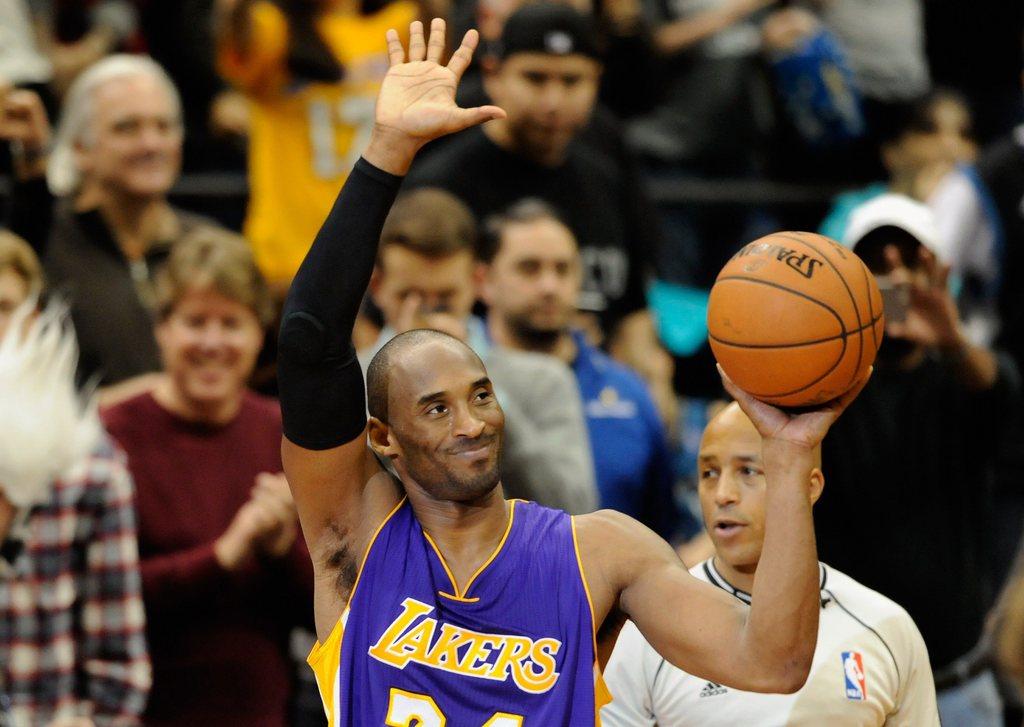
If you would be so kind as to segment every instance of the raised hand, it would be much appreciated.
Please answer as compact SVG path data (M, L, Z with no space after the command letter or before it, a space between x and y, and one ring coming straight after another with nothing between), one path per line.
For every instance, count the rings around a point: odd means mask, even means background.
M23 179L39 175L45 171L46 150L51 138L51 130L48 118L41 99L34 91L19 89L9 86L0 78L0 140L11 142L13 147L16 174Z
M919 247L919 260L913 270L908 269L895 246L888 246L884 252L889 271L886 276L893 285L908 287L909 303L904 320L886 319L886 335L907 340L927 346L950 347L957 345L961 339L958 310L948 287L950 267L940 262L934 254L923 246Z
M446 66L440 63L445 48L445 21L436 17L431 24L429 40L425 41L422 22L416 21L411 24L408 58L395 29L389 30L386 35L390 66L377 99L374 136L364 157L374 165L396 174L405 174L417 150L430 141L492 119L504 117L504 112L495 105L464 109L457 106L455 99L457 84L470 62L478 41L478 32L470 29Z
M780 443L793 446L810 451L820 444L830 427L857 396L869 380L872 370L845 394L816 408L796 413L786 411L757 399L741 389L728 377L719 364L718 368L725 388L752 422L763 439L766 449Z

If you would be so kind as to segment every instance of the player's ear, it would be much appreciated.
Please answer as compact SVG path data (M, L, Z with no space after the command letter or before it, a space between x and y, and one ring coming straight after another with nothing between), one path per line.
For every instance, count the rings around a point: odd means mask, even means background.
M816 467L812 470L810 477L809 495L812 506L817 502L821 495L824 487L825 482L823 473L820 468Z
M373 416L369 417L367 427L369 443L374 452L380 457L392 459L397 456L396 448L391 439L389 426L377 418Z

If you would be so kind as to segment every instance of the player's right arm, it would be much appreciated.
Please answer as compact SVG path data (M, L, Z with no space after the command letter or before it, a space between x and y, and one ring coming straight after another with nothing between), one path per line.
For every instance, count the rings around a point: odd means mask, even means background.
M347 565L358 563L373 531L397 502L400 492L366 446L365 386L351 338L354 322L373 268L381 229L402 180L418 150L431 140L504 114L494 106L460 110L454 100L457 81L468 65L477 41L476 31L470 31L446 67L438 63L444 50L444 21L433 20L429 45L418 21L410 27L409 63L396 31L387 31L390 68L378 96L374 131L369 146L348 179L294 279L284 308L279 343L279 384L284 430L282 457L316 573L317 632L322 641L332 629L343 605L336 586L337 554L342 553Z

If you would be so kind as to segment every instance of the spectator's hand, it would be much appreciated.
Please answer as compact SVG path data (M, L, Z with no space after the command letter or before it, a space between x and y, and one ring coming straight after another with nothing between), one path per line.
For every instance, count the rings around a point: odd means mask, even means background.
M214 553L218 562L225 570L234 571L241 569L251 562L259 550L261 540L275 531L280 525L279 520L263 501L252 498L241 506L225 531L214 544Z
M18 177L25 178L45 173L46 152L51 140L51 128L45 108L39 96L33 91L15 88L0 79L0 139L11 143Z
M608 0L602 4L601 13L614 32L620 35L629 35L635 33L640 27L642 23L642 5L640 0Z
M911 341L922 345L948 348L958 346L962 340L957 307L948 288L950 267L941 263L932 252L923 246L919 246L919 265L912 270L907 268L895 246L888 246L884 252L888 268L886 275L892 285L909 287L909 303L904 321L886 319L886 335Z
M84 717L72 717L70 718L63 718L55 720L49 723L47 727L95 727L95 723L90 718Z
M396 334L402 333L412 330L425 328L444 332L464 342L468 340L468 331L465 322L446 312L436 312L424 311L422 305L422 298L419 294L413 293L403 299L395 325Z
M250 104L243 94L235 90L225 90L218 94L212 101L210 111L210 129L216 136L233 136L243 138L248 138L251 121Z
M386 34L390 67L377 98L374 133L365 156L374 165L396 174L404 174L418 150L429 141L505 115L499 107L491 106L462 109L455 102L456 87L463 73L469 65L478 40L477 32L470 29L446 66L439 64L445 49L445 21L439 18L432 20L429 41L425 41L422 22L416 21L411 24L408 59L397 32L392 29Z
M762 37L764 49L769 52L782 53L793 51L806 39L819 30L820 24L815 15L804 8L796 7L787 7L774 12L766 19L762 27Z
M273 528L263 533L259 540L258 545L263 553L272 557L280 557L288 553L295 541L298 534L297 513L287 480L283 474L260 473L257 477L252 496L253 500L259 503L266 513L273 517L275 524Z

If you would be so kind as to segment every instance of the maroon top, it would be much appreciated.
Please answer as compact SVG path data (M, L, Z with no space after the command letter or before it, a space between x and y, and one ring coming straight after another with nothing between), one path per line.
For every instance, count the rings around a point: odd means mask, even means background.
M294 671L288 653L288 636L293 625L312 622L312 570L308 554L301 540L286 558L262 560L242 572L230 574L218 565L212 546L247 499L259 472L280 473L281 416L277 403L247 391L238 415L228 425L217 427L188 422L166 411L148 392L103 411L106 428L125 450L137 490L138 536L149 644L153 666L153 687L145 717L146 725L217 725L221 727L284 727Z

